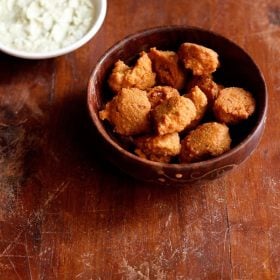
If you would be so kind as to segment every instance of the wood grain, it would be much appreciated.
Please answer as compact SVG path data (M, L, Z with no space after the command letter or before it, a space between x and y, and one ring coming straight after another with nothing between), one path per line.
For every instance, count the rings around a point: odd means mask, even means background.
M0 279L260 279L280 279L280 151L279 147L280 67L280 0L274 0L225 0L184 1L180 0L147 1L109 0L106 19L102 28L92 41L75 52L59 58L40 61L27 61L0 54L0 270ZM257 150L243 165L223 178L202 186L179 188L152 186L131 179L103 161L99 153L86 108L86 92L87 80L94 65L107 48L125 36L141 29L168 24L186 24L210 29L228 37L246 49L263 71L269 91L269 110L265 133Z

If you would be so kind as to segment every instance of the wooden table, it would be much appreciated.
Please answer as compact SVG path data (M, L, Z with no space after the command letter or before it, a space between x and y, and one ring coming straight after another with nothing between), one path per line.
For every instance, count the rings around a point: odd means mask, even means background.
M189 0L148 0L108 0L108 12L103 27L91 42L71 54L55 59L32 61L22 60L0 53L0 269L0 280L28 279L280 279L280 126L280 0ZM86 88L89 75L98 58L114 43L129 34L142 29L166 24L186 24L210 29L228 37L246 49L263 71L269 91L269 110L265 133L255 153L238 168L221 179L205 185L180 188L150 186L123 175L99 157L86 107Z

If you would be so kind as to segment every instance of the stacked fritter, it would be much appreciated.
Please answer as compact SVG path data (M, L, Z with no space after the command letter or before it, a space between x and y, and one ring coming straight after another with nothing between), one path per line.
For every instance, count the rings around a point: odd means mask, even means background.
M110 87L115 95L106 105L99 115L102 120L108 120L117 134L132 137L135 148L135 153L139 156L154 161L167 163L174 162L196 162L223 154L230 149L231 141L228 125L238 124L252 115L255 109L255 101L251 93L241 88L235 87L224 87L213 80L212 75L220 65L218 55L214 50L192 43L183 43L177 53L173 51L159 50L152 48L147 52L141 52L137 61L134 66L129 66L120 60L116 62L108 81ZM216 121L208 122L203 122L208 111L214 114Z

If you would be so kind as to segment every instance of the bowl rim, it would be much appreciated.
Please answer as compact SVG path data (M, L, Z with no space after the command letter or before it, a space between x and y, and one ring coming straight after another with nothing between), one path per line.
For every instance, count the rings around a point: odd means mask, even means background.
M94 35L98 32L102 25L105 19L107 10L107 0L98 0L98 9L96 9L95 19L91 27L88 31L83 37L71 44L67 46L60 49L50 51L42 52L30 52L22 50L18 50L14 48L8 46L0 42L0 51L13 56L26 59L44 59L56 57L69 53L77 49L85 44L94 37Z
M267 86L262 71L256 63L244 49L236 43L229 39L213 31L194 26L186 25L169 25L165 26L161 26L144 29L133 33L126 36L122 39L118 41L111 47L105 51L105 52L99 59L93 68L89 79L87 91L87 103L89 112L94 125L97 129L98 132L107 143L118 151L132 160L141 163L157 169L160 168L181 170L186 169L193 169L203 166L208 166L229 158L247 145L258 132L261 131L260 137L258 140L257 145L259 144L263 131L267 116L268 98ZM93 108L92 103L93 94L94 92L92 84L94 80L93 78L100 69L102 64L107 57L117 49L124 45L129 41L139 36L147 36L155 32L161 32L176 30L185 30L205 32L220 38L240 49L255 67L264 87L264 104L260 109L259 116L257 120L257 123L246 137L237 145L222 155L202 161L190 163L165 163L152 161L138 156L120 146L117 142L113 140L104 127L97 113Z

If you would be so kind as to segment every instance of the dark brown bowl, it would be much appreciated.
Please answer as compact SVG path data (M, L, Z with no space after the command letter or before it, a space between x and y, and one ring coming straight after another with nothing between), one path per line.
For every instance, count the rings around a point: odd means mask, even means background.
M198 183L217 178L238 165L250 156L255 149L261 138L265 125L267 106L267 95L265 82L262 74L254 62L244 50L229 40L212 32L197 28L182 26L169 26L150 29L128 36L116 44L104 54L95 67L90 77L88 88L88 105L91 117L101 140L100 147L105 157L119 168L128 174L141 180L168 185L178 185ZM161 50L177 50L180 44L186 42L193 42L214 49L219 55L221 66L215 73L215 80L226 86L240 86L253 93L257 106L256 111L251 118L236 129L232 128L231 133L233 141L233 148L228 152L216 158L196 163L180 164L164 164L140 158L124 148L123 143L118 140L110 128L99 119L98 112L112 96L107 84L108 77L115 62L120 59L129 64L143 50L147 50L151 47L156 47Z

